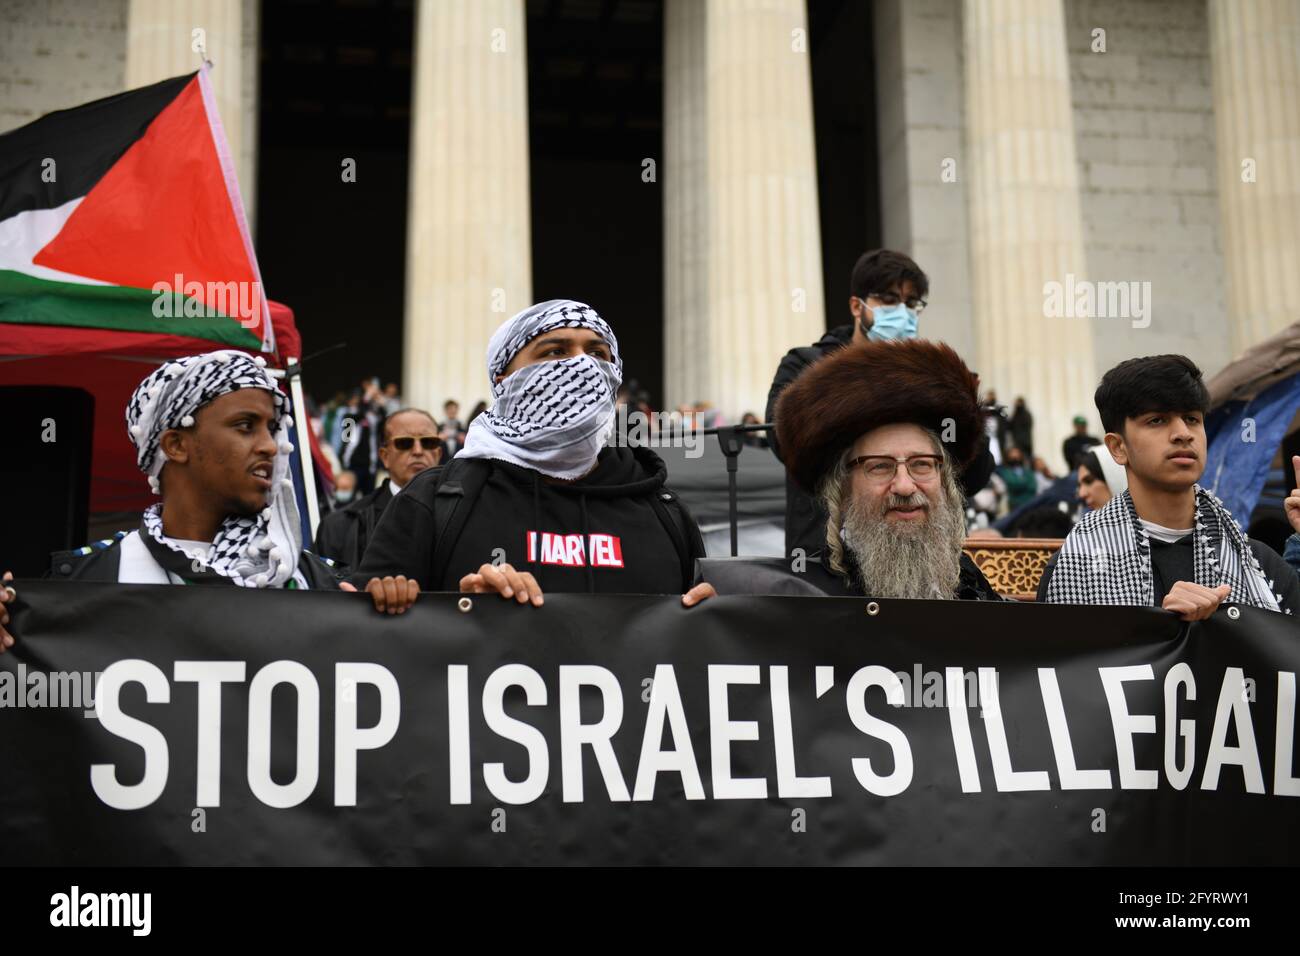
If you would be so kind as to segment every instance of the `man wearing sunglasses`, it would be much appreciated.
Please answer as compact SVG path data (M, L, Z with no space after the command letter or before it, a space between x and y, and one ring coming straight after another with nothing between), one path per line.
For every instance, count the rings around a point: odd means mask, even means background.
M408 408L395 412L384 421L378 456L389 478L375 491L323 517L317 532L315 551L351 568L356 568L372 535L389 503L418 474L441 463L444 445L438 433L438 427L431 415L423 410Z
M813 366L784 392L776 410L777 434L791 478L806 492L816 497L828 516L821 560L809 560L802 579L825 594L893 598L987 600L1001 599L962 548L965 535L964 500L957 476L987 444L977 393L978 379L946 344L915 340L874 341L836 352Z

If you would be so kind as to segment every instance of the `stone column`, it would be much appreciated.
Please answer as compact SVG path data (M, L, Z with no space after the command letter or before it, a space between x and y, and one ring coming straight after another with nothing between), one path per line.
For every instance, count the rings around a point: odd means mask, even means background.
M403 400L440 416L444 400L455 397L466 415L477 401L492 397L486 373L486 346L492 333L502 321L532 302L525 14L523 0L421 0L416 13L416 24L404 345Z
M129 0L125 84L128 90L194 71L202 66L202 57L195 47L201 47L214 65L210 76L226 138L236 162L237 175L249 222L253 223L253 207L256 188L256 116L257 0Z
M665 13L664 161L658 175L665 188L665 407L696 400L711 400L732 422L747 410L762 416L771 380L782 355L791 347L812 343L825 328L807 24L804 0L669 0Z
M1219 197L1228 310L1235 354L1300 319L1300 0L1210 0L1209 11Z
M968 173L964 151L961 12L961 0L930 0L924 4L906 0L878 0L873 6L881 215L881 246L909 253L930 278L929 304L919 323L920 336L950 344L969 364L976 361L971 298L969 237L966 193ZM831 311L842 308L847 321L847 306L832 300Z
M1092 396L1097 382L1090 320L1049 315L1046 284L1055 282L1067 289L1086 276L1079 201L1069 72L1061 0L966 0L963 11L965 66L971 275L979 373L985 388L994 387L1006 405L1022 394L1034 416L1034 452L1055 463L1074 414L1093 414ZM1118 331L1130 331L1124 319L1107 319Z
M241 143L238 155L241 188L251 235L256 238L256 220L255 213L258 185L257 151L260 115L260 0L241 0L242 31L241 132Z

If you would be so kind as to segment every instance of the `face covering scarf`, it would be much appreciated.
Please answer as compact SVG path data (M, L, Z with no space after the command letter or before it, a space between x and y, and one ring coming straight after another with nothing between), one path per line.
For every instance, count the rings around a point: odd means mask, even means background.
M456 457L503 460L564 481L578 478L590 471L614 428L616 394L622 379L622 364L615 336L606 322L590 306L570 300L552 300L533 306L504 323L493 336L488 349L488 372L494 395L494 405L474 419L467 432L465 444ZM612 363L587 355L529 365L496 382L512 359L533 339L558 328L584 328L598 333L609 346Z
M160 565L184 578L256 588L281 588L293 575L301 550L301 527L292 482L288 479L289 455L294 448L286 439L293 420L285 411L287 400L265 367L265 360L232 349L175 359L155 371L138 386L127 405L126 420L130 437L137 450L137 462L155 494L160 493L159 476L167 460L160 450L160 438L166 430L193 427L195 413L207 403L227 393L246 388L260 388L272 394L274 409L273 432L278 438L278 450L272 467L272 486L267 506L255 516L227 516L212 543L205 561L195 561L165 538L162 527L162 504L153 504L143 515L140 535Z
M1127 489L1110 500L1103 508L1086 514L1066 538L1048 586L1048 603L1155 606L1149 535L1139 521ZM1219 500L1197 485L1195 489L1194 583L1211 588L1227 583L1231 589L1226 602L1279 611L1280 596L1275 593L1235 521Z

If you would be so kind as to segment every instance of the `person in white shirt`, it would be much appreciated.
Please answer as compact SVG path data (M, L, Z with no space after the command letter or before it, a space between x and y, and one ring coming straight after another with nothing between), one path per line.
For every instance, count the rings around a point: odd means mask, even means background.
M133 393L125 413L128 433L137 450L137 462L160 500L144 511L138 528L99 544L52 555L51 575L57 578L139 584L181 584L267 588L355 590L328 563L302 549L300 518L289 471L291 417L287 414L287 400L261 359L236 350L222 350L169 361L146 378ZM373 578L365 585L377 610L400 614L415 600L419 584L402 577ZM12 635L3 630L9 615L0 609L0 652L12 644ZM7 574L0 603L9 604L15 596Z

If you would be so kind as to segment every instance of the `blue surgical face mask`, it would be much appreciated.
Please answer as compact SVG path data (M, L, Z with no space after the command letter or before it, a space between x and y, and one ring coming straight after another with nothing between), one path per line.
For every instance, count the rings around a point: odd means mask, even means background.
M890 306L879 306L873 309L873 324L867 333L869 339L877 341L916 338L918 331L918 317L916 312L901 303Z
M344 504L350 502L354 496L354 489L346 489L342 490L336 490L334 497L337 503Z

